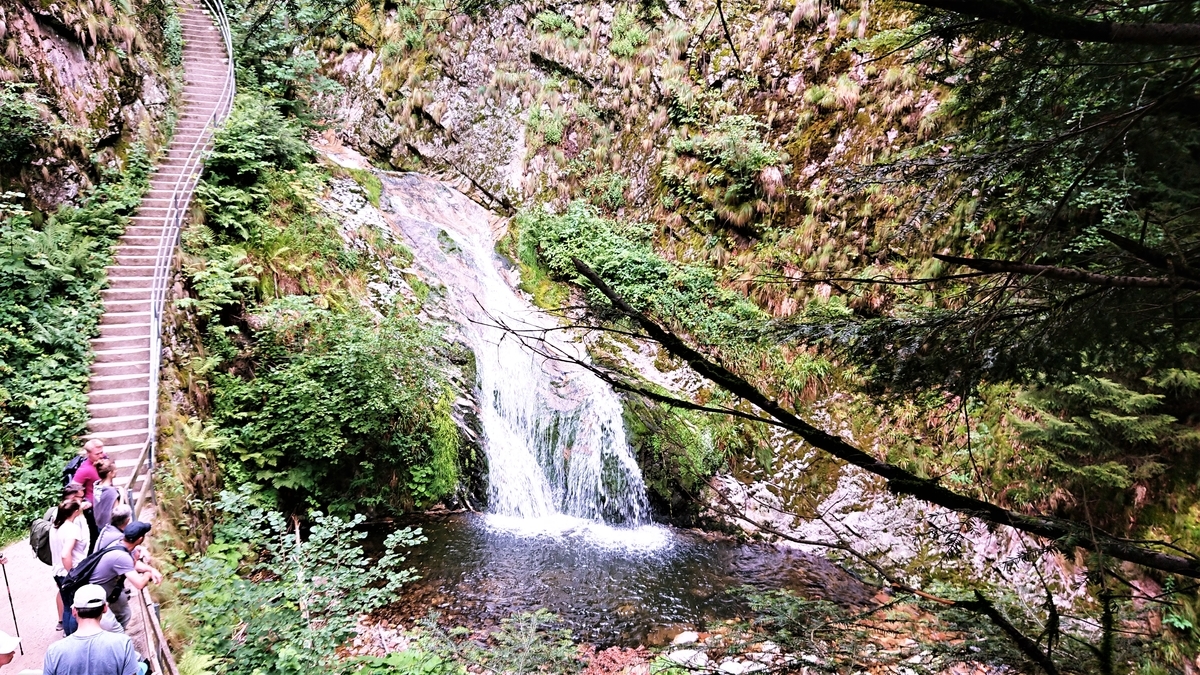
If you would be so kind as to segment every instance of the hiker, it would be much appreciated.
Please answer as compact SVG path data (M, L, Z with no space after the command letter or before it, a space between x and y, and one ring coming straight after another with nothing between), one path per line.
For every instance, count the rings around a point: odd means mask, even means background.
M49 537L54 579L57 587L61 587L63 579L70 570L87 555L88 542L85 522L81 515L81 503L68 497L57 507ZM65 608L60 595L56 593L56 602L60 621L55 630L62 630L70 608Z
M96 551L100 551L123 538L124 531L131 519L131 509L129 505L123 504L118 504L113 507L109 524L103 528L99 536L95 547Z
M112 508L120 501L121 490L112 484L115 474L115 463L111 460L106 458L96 462L96 469L99 480L94 489L96 500L92 510L98 530L102 531L110 524ZM94 550L100 550L98 542Z
M111 599L110 606L117 619L124 628L128 628L131 613L128 601L130 592L124 588L126 581L138 591L151 582L158 584L162 582L162 575L155 568L143 561L134 559L134 551L144 543L147 534L151 528L149 524L138 521L131 521L125 528L123 537L115 548L111 545L105 549L103 556L90 577L89 582L104 587Z
M72 612L78 623L78 630L68 637L50 645L44 658L43 675L138 675L145 672L144 667L139 661L132 642L128 636L105 631L100 624L107 607L106 592L100 585L89 584L81 587L76 591L72 605Z
M10 635L3 631L0 631L0 667L8 664L15 658L15 654L20 643L20 639ZM6 564L1 561L0 564ZM0 559L4 559L1 555Z
M72 482L77 483L83 486L85 500L90 503L95 504L94 486L100 479L96 466L99 461L106 458L103 440L92 438L84 444L84 452L85 458L72 478ZM99 531L93 510L85 510L85 516L89 531L89 553L96 541Z

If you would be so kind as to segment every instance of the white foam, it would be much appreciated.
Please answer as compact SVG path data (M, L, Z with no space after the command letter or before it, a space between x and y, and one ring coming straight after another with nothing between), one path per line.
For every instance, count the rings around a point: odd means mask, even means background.
M489 529L522 537L542 537L560 540L577 539L581 544L601 548L608 548L642 552L657 552L672 547L675 543L675 536L670 528L658 525L643 525L631 527L622 527L562 514L556 514L536 519L497 514L485 514L482 519L484 526Z

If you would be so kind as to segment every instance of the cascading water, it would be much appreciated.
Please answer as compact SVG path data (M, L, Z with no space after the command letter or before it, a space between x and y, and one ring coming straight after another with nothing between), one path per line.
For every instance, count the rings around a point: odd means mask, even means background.
M514 289L494 248L494 236L487 212L456 191L416 174L384 176L390 211L421 264L444 286L444 308L471 346L476 356L484 449L488 459L490 511L496 515L562 528L564 519L637 526L649 521L644 483L625 436L621 403L611 388L592 373L568 359L587 360L584 348L551 316L536 309ZM500 325L544 340L541 355ZM547 358L546 354L562 355L565 359Z

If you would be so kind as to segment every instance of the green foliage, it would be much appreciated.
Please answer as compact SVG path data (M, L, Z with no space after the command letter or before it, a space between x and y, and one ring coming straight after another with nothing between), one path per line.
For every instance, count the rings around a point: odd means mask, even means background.
M646 32L638 23L637 15L633 11L621 10L615 14L611 28L611 40L608 48L612 54L621 58L629 58L636 54L638 49L648 42L648 36Z
M694 137L673 139L671 146L673 155L664 164L659 174L668 190L667 201L678 206L700 203L710 206L717 216L736 226L746 226L762 208L762 201L768 197L771 186L764 185L761 176L765 168L783 165L787 158L764 141L761 135L764 126L751 115L733 115L722 119L702 134Z
M1190 484L1197 474L1197 466L1190 459L1200 447L1200 433L1172 415L1182 392L1185 401L1195 394L1196 372L1171 370L1160 382L1151 381L1140 384L1152 392L1139 391L1102 377L1085 377L1068 384L1047 384L1024 393L1019 401L1033 411L1032 419L1012 418L1028 451L1021 454L1021 469L1049 476L1051 482L1030 482L1012 491L1014 499L1034 503L1049 496L1048 490L1065 490L1078 500L1089 499L1091 516L1106 527L1121 527L1125 524L1108 522L1134 502L1133 486ZM1174 466L1174 475L1164 476L1168 466Z
M422 650L473 668L472 672L509 673L516 675L529 675L542 672L561 674L577 673L582 670L585 664L569 630L558 626L559 618L548 610L542 609L535 612L514 615L502 620L500 627L487 636L488 644L484 646L471 638L469 630L458 628L448 631L439 626L434 615L421 622L417 642Z
M362 670L353 671L364 675L463 675L467 672L463 666L447 661L436 655L417 649L410 649L403 651L390 653L383 657L368 657L361 659Z
M624 417L631 445L636 451L646 485L666 512L676 521L684 522L698 514L701 502L696 498L707 484L708 479L726 466L727 457L732 454L754 455L754 451L741 443L732 444L728 441L740 438L736 424L729 419L683 410L672 409L662 404L630 398L624 403Z
M458 437L448 409L444 358L431 349L439 334L408 316L395 315L376 325L367 315L322 311L298 298L268 304L259 311L253 349L254 375L246 377L221 373L213 375L213 420L231 438L223 453L226 471L238 480L252 483L289 504L307 504L343 514L358 509L402 510L413 504L426 505L449 493L457 482Z
M283 3L269 3L258 0L231 0L225 4L232 24L238 87L239 91L252 92L272 99L291 113L304 114L307 109L307 101L316 93L336 91L340 86L319 74L320 62L315 51L316 40L324 36L339 37L358 37L359 31L353 21L356 4L348 3L333 8L314 0L301 0Z
M183 65L183 52L184 44L182 26L178 14L178 9L174 4L168 3L166 7L166 16L163 22L163 56L165 64L177 68Z
M230 246L221 246L210 249L205 257L188 262L186 271L197 297L181 298L175 302L180 308L192 308L201 319L209 319L222 308L240 302L245 299L244 287L256 281L258 277L251 274L255 269L247 260L246 251Z
M548 145L559 145L562 141L565 127L566 117L562 112L553 110L545 110L539 106L530 110L527 126L533 132L540 135Z
M246 186L259 181L267 170L293 170L298 168L313 156L313 150L304 140L302 127L295 119L287 118L269 99L251 94L239 94L229 118L214 138L214 146L204 166L210 182Z
M77 438L84 430L87 417L85 392L91 360L90 340L95 334L102 309L100 292L112 242L123 230L146 185L148 166L144 147L136 146L130 153L124 174L105 174L105 181L88 194L81 207L65 206L38 225L21 205L22 193L0 193L0 480L6 488L0 491L0 540L7 540L26 528L30 519L54 502L65 459L77 450Z
M365 556L360 543L367 534L358 529L364 520L362 514L346 520L313 511L306 525L307 537L302 537L298 518L290 524L283 514L256 507L252 488L244 487L238 492L222 492L217 506L221 514L214 540L202 557L187 562L180 576L196 636L191 649L207 658L194 658L217 675L282 675L332 671L340 665L337 649L356 633L357 618L387 603L416 574L410 569L402 569L402 549L423 542L419 530L403 529L386 537L383 556L373 560Z
M38 143L50 133L50 127L43 121L37 106L41 101L26 91L30 85L6 83L0 88L0 164L21 163L30 159Z
M610 212L615 212L626 204L625 193L630 184L630 180L624 176L614 171L607 171L601 174L589 177L584 182L584 190L590 202Z
M366 192L370 203L377 208L379 208L383 188L382 183L379 177L369 170L355 169L345 169L350 175Z
M572 202L563 214L555 215L540 208L523 211L516 218L519 234L518 249L523 257L535 254L556 278L580 282L572 261L576 256L589 265L631 304L664 318L709 344L731 344L756 340L764 315L743 297L718 286L713 270L697 265L673 265L655 253L649 243L645 226L621 223L601 217L594 207L582 202ZM591 298L606 303L594 289Z
M536 30L545 33L557 33L564 38L581 38L587 35L586 30L578 26L568 17L547 10L541 12L535 17L533 25Z

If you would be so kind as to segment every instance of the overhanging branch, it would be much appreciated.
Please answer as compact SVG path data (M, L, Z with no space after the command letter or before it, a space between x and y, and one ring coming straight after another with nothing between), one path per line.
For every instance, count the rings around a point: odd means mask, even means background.
M1046 37L1083 42L1135 44L1153 46L1179 46L1200 45L1200 23L1139 23L1117 22L1065 14L1038 6L1029 1L1013 0L907 0L913 4L950 11L961 15L994 22Z
M935 254L935 258L944 262L967 267L991 274L1017 274L1091 285L1120 288L1165 289L1177 288L1200 289L1200 280L1163 277L1149 277L1109 275L1089 272L1075 268L1030 264L1004 260L972 258Z
M758 407L785 428L795 433L815 447L884 479L892 492L912 496L961 514L1012 528L1054 541L1062 548L1080 548L1161 571L1200 579L1200 558L1170 554L1129 542L1073 521L1044 515L1025 515L991 503L956 493L935 481L918 476L898 466L882 461L801 419L764 394L743 378L707 358L653 320L631 306L611 288L584 262L576 258L572 260L577 271L586 278L623 314L638 324L649 337L658 342L674 356L683 360L700 375Z

